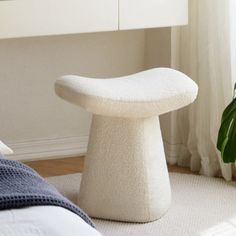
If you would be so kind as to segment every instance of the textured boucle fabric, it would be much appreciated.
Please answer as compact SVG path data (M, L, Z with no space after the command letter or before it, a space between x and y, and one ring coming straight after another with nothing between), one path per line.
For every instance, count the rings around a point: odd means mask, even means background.
M90 133L88 148L78 200L80 207L93 217L112 220L132 222L150 222L161 218L169 209L171 202L171 192L163 144L159 122L159 115L185 106L193 102L197 95L198 87L188 76L178 71L168 68L157 68L118 78L102 79L87 78L73 75L64 76L58 79L55 84L55 90L58 96L93 113L93 118Z
M171 192L160 128L158 117L154 117L142 119L131 119L106 117L94 115L92 122L87 154L85 160L84 171L78 198L79 204L91 217L130 222L149 222L160 218L166 213L170 206L171 200Z
M130 75L118 78L102 79L95 79L72 75L64 76L58 79L55 85L55 90L58 95L64 99L74 104L78 105L95 114L107 116L133 118L149 117L158 115L181 108L193 102L197 96L198 88L194 81L193 81L186 75L181 72L168 68L156 68Z
M25 165L16 161L9 160L3 159L0 154L0 210L3 210L15 208L20 208L30 206L36 206L49 205L62 207L67 209L71 211L79 216L86 222L92 226L94 226L90 219L83 211L60 194L53 186L49 184L42 178L33 170Z

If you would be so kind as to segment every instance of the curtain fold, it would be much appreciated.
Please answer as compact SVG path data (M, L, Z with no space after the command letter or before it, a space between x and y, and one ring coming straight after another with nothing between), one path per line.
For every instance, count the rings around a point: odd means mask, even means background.
M192 105L179 111L168 114L165 118L169 125L168 129L165 128L163 136L167 159L170 164L177 164L181 166L188 166L194 171L199 171L201 174L209 176L218 176L222 175L226 180L231 180L232 176L232 165L223 163L221 159L220 154L216 148L217 137L223 111L226 106L232 99L232 85L231 62L230 39L230 30L229 17L230 13L229 0L189 0L189 26L172 28L172 59L171 63L172 67L185 73L191 77L199 86L199 94L196 102Z

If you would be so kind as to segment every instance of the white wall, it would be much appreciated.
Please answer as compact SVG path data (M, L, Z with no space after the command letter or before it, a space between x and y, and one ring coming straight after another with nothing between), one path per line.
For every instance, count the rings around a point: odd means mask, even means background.
M132 31L86 34L62 36L42 37L19 39L0 40L0 139L5 142L14 149L15 155L10 158L17 159L32 159L68 155L72 155L85 152L87 143L90 121L90 115L86 112L57 98L54 93L53 86L55 81L58 76L66 74L76 74L95 77L110 77L124 75L144 70L145 60L145 32L141 30L139 31Z
M169 27L167 28L159 28L146 30L146 39L145 60L145 66L148 70L148 68L159 67L170 67L171 61L171 28Z

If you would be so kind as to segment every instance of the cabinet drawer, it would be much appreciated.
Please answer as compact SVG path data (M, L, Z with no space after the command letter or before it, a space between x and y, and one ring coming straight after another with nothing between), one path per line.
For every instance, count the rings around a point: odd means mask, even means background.
M119 13L120 17L119 22L119 28L122 29L148 28L155 27L161 27L177 25L183 25L188 23L188 0L119 0Z
M64 34L103 31L118 30L118 0L101 0L97 1L91 0L14 0L10 1L0 1L0 38L8 38L45 35Z

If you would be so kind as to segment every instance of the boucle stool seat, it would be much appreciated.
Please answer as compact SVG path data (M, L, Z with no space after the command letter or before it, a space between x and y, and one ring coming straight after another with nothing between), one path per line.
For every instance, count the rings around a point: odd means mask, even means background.
M87 154L85 160L85 166L79 194L78 203L90 216L100 218L123 221L136 222L148 222L160 218L169 208L171 201L171 192L159 121L159 115L171 111L178 109L193 102L197 95L198 87L188 76L176 70L165 68L156 68L128 76L109 79L97 79L71 75L61 77L56 81L55 89L58 96L93 113L93 118L91 128Z

